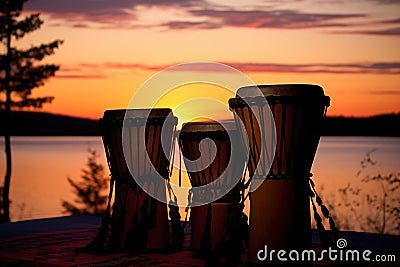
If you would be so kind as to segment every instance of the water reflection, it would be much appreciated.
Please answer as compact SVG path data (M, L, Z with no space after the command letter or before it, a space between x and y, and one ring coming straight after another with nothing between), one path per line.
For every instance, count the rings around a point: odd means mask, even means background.
M61 199L73 200L74 196L67 181L67 177L77 180L81 175L81 169L85 167L89 148L97 150L101 156L101 161L107 167L101 137L12 137L13 159L13 171L10 195L12 202L11 211L12 221L50 217L54 217L62 215ZM373 184L360 184L360 178L356 175L361 166L360 162L366 153L372 149L377 149L372 155L377 164L364 170L364 175L386 174L400 171L400 138L376 137L322 137L315 159L312 170L318 190L323 186L323 195L325 199L331 198L336 196L339 188L343 188L349 183L366 187L373 187ZM0 153L0 175L2 181L5 170L5 153ZM178 172L176 170L172 179L177 181ZM0 149L4 151L4 144L1 138ZM367 188L367 190L374 190L374 188Z

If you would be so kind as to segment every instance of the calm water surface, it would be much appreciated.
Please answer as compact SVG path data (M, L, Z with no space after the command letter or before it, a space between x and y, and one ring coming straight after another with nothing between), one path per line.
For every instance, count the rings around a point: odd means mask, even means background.
M13 221L60 216L62 213L61 200L73 201L74 197L67 179L68 176L75 180L80 180L81 171L87 161L89 148L97 150L101 156L102 163L106 165L103 146L100 137L12 137L13 159L13 170L10 197L12 201L11 211ZM355 175L361 167L360 162L368 151L375 150L370 157L378 163L364 170L363 175L381 173L400 172L400 138L372 137L322 137L314 162L312 170L315 181L319 188L323 187L323 194L329 196L348 183L359 184L361 179ZM5 171L5 155L2 151L0 155L0 180L2 184ZM4 152L4 140L0 139L0 149Z

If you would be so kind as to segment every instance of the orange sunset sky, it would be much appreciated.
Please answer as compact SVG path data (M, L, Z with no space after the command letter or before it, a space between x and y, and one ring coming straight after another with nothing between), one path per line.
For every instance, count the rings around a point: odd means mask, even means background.
M212 61L227 64L246 74L257 84L284 83L310 83L322 85L332 100L328 115L365 116L400 111L400 1L396 0L266 0L262 1L160 0L29 0L23 10L29 13L40 12L45 23L42 28L17 43L19 48L63 38L64 43L54 56L48 57L47 62L60 64L60 71L41 88L34 91L37 96L54 95L54 103L44 106L43 111L96 119L102 116L105 109L126 108L135 91L151 76L171 65L191 61ZM200 87L179 89L179 96L195 97ZM221 93L220 101L226 103L232 95ZM164 100L163 104L173 106L177 104Z

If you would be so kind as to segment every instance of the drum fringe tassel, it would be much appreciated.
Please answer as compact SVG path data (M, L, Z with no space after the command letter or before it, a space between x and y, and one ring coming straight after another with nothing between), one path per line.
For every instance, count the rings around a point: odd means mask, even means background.
M323 216L329 221L329 227L332 232L335 243L340 237L339 231L335 224L334 220L330 214L328 209L323 203L322 199L318 194L315 188L315 184L311 177L313 176L310 174L309 182L310 186L310 198L313 210L313 216L316 223L317 227L320 237L320 241L323 248L327 248L332 246L332 241L329 236L327 231L322 223L322 219L317 209L315 202L316 202L319 207L321 211ZM316 199L314 203L314 198Z
M174 167L173 168L176 145L175 141L180 132L175 131L173 138L173 143L170 156L171 160L171 164L168 169L169 177L167 181L167 187L170 200L168 205L169 209L169 215L171 219L171 235L172 249L178 249L182 248L185 238L184 229L186 225L187 219L187 213L188 209L186 207L186 215L185 220L182 224L181 220L181 216L179 210L178 201L170 183L170 180L172 176ZM178 177L179 188L181 185L182 176L181 174L182 170L181 165L182 160L181 157L181 153L179 153L179 170Z
M206 266L212 267L213 266L237 266L241 261L241 256L244 252L247 245L248 235L248 217L243 213L244 203L235 203L231 208L230 212L229 210L230 215L227 219L226 225L227 225L225 233L221 237L219 242L218 242L214 251L208 251L207 260Z
M185 240L184 229L186 225L187 218L187 214L185 220L182 224L181 220L181 216L179 210L178 202L177 198L172 189L170 182L168 180L167 184L167 188L169 193L170 199L170 201L168 205L169 209L169 215L171 219L171 235L172 249L176 250L182 248L183 244Z
M86 247L85 247L81 249L92 253L96 253L100 254L106 250L109 250L109 244L111 233L111 201L115 183L115 180L111 174L110 177L110 188L107 207L104 215L102 219L101 225L96 236Z

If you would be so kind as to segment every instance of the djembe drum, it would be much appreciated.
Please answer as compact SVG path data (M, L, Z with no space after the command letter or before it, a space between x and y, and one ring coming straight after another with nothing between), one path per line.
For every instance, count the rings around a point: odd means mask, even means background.
M168 217L166 201L166 181L169 176L169 158L173 137L177 123L177 118L173 116L171 109L128 109L126 110L107 110L99 121L100 128L111 175L110 201L115 181L115 198L111 215L110 202L105 216L110 218L109 234L107 234L105 246L112 249L125 249L131 251L140 251L146 249L157 249L164 248L170 244ZM157 196L157 200L150 196ZM165 142L163 150L162 142Z
M317 85L297 84L289 84L285 85L267 85L243 87L238 90L236 97L229 100L229 106L233 110L235 119L241 127L242 137L247 136L244 140L248 142L250 153L248 163L249 174L253 182L261 184L255 191L250 193L250 221L248 259L250 263L263 264L260 260L269 260L264 249L266 245L269 250L292 249L307 249L311 248L310 195L309 181L311 167L319 141L322 121L330 101L329 97L324 95L323 89ZM262 96L258 95L261 90Z
M242 195L242 188L243 183L242 176L244 168L245 158L241 150L241 142L240 137L234 122L227 122L223 123L213 122L191 122L184 124L179 135L179 143L192 187L192 204L190 216L191 230L190 248L193 250L203 252L213 251L219 243L227 228L228 220L234 205L240 202ZM214 159L211 157L215 155Z

